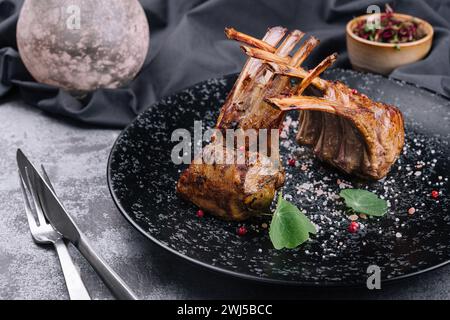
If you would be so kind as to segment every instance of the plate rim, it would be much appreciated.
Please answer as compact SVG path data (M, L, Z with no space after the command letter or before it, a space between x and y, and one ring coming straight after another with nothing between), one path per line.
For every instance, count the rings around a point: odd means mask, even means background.
M158 240L138 225L121 205L119 200L113 189L111 174L111 165L113 153L117 150L118 143L131 126L134 125L138 118L150 109L168 97L175 95L187 89L192 88L198 85L213 80L234 78L240 73L233 73L201 81L168 95L162 97L138 114L120 133L115 140L108 157L106 172L107 178L107 183L110 194L118 210L132 226L153 243L173 254L177 257L186 260L191 263L215 272L240 279L267 284L304 287L329 288L357 288L364 287L364 284L347 283L343 283L339 281L320 281L322 282L285 280L261 277L253 275L238 272L206 263L181 253ZM440 263L430 267L410 273L395 277L382 279L380 283L387 284L391 284L402 280L409 279L428 272L442 268L450 263L449 259ZM436 95L450 102L449 98L437 92L410 82L381 75L374 75L396 82L401 82L414 87ZM345 72L348 69L334 68L329 71L341 70ZM352 70L350 71L364 75L370 74L362 72Z

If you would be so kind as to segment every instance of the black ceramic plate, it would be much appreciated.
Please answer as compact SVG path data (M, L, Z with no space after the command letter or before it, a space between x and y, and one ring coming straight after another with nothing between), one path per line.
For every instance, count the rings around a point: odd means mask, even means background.
M121 134L112 150L108 167L108 180L112 195L121 212L138 230L157 244L186 259L212 269L245 278L269 282L324 286L333 285L365 285L368 265L380 266L383 281L408 277L446 264L450 259L450 223L448 190L450 118L450 102L435 94L413 86L381 77L340 70L332 70L324 76L330 79L338 79L376 100L397 105L403 112L406 124L406 142L404 152L384 181L369 183L354 180L319 162L307 149L297 146L294 142L296 113L291 113L287 121L293 120L289 126L288 138L281 141L281 150L284 161L293 156L297 158L297 167L286 166L287 180L283 194L303 210L319 228L318 234L306 244L294 250L274 250L262 223L270 223L270 217L261 217L244 223L249 231L244 237L236 235L236 229L242 224L221 221L211 216L197 218L195 206L180 199L175 192L175 185L180 173L186 167L172 164L170 155L175 142L170 142L173 129L186 128L192 132L194 120L203 120L206 126L213 126L221 106L236 78L232 76L207 81L162 100L143 113ZM356 235L347 231L349 220L342 202L338 196L340 189L349 187L367 188L390 201L389 212L381 218L365 220L360 219L361 229ZM437 200L430 196L433 189L440 192ZM415 210L413 216L407 213L412 206Z

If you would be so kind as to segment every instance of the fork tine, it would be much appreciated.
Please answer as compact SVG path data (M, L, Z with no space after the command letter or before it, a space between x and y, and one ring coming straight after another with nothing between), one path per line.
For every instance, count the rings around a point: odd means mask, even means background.
M28 172L28 168L25 168L26 173L26 177L29 187L30 185L30 190L32 197L32 198L36 212L39 222L40 226L46 225L47 223L46 219L42 210L39 198L33 185L31 182Z
M19 170L19 180L23 198L25 210L31 233L32 233L33 237L36 233L38 227L37 226L36 221L32 213L31 207L27 193L27 192L24 185L23 178Z

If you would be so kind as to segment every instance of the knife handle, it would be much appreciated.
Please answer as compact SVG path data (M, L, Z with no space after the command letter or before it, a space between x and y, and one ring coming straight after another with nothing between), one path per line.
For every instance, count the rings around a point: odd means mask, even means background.
M67 289L71 300L91 300L88 292L80 276L79 272L75 266L72 260L70 255L66 244L62 238L55 240L54 245L58 254L61 266L66 283Z
M105 284L116 298L122 300L138 300L137 297L120 277L120 276L115 273L92 248L89 244L87 240L84 235L80 234L79 240L76 246L80 252L86 259L91 265Z

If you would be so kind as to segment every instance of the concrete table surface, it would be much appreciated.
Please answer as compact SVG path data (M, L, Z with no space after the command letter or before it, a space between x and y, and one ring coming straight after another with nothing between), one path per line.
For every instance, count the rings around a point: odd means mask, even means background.
M182 260L156 246L130 226L117 210L110 196L106 180L106 165L111 146L119 134L118 130L100 129L80 125L66 119L56 118L28 106L16 99L0 101L0 299L69 299L55 250L51 248L38 246L33 243L30 235L19 188L15 156L16 149L20 148L37 164L45 164L57 192L68 210L91 241L93 246L142 299L315 299L319 298L356 299L450 299L450 265L408 280L386 286L377 292L364 289L319 289L288 287L260 284L237 279L211 272ZM93 299L112 299L111 295L88 264L72 249L71 251Z

